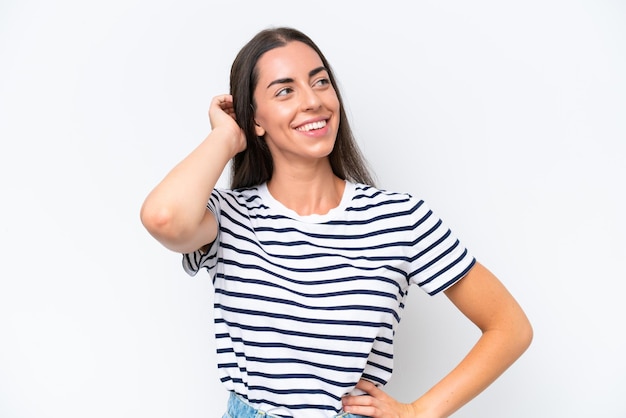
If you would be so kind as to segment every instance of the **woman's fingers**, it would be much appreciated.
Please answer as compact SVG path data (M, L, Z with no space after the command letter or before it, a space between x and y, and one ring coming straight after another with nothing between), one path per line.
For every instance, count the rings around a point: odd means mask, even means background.
M401 418L414 416L411 405L401 403L396 400L371 382L364 380L360 380L355 387L363 391L368 395L356 396L345 396L342 401L345 412L376 418Z
M232 97L231 95L221 95L223 96L218 96L218 104L221 109L230 115L234 118L235 113L234 110L234 106L233 102Z
M209 109L209 118L213 129L223 123L231 123L231 121L224 118L225 114L231 117L229 118L235 119L235 113L234 108L233 99L231 95L220 95L214 97L211 102Z
M367 393L372 396L376 396L376 394L383 393L385 393L383 391L379 389L376 385L371 382L367 380L362 379L357 383L356 388L361 390Z

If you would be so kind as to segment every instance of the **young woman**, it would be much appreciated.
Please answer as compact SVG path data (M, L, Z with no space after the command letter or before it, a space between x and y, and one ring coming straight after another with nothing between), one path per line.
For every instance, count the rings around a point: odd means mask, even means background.
M215 288L215 326L219 374L230 395L226 417L245 418L260 413L272 417L447 417L480 393L523 353L532 339L532 329L522 309L496 277L480 264L421 200L406 193L395 193L375 188L354 141L331 68L320 50L305 34L290 28L276 28L260 32L238 53L231 70L231 94L215 96L209 107L212 132L153 189L144 202L140 216L147 230L166 247L183 254L183 268L193 276L202 268L208 269ZM401 404L383 391L393 368L393 340L409 285L415 285L432 295L443 292L459 310L482 330L481 338L459 365L413 403ZM215 189L216 181L232 160L232 188Z

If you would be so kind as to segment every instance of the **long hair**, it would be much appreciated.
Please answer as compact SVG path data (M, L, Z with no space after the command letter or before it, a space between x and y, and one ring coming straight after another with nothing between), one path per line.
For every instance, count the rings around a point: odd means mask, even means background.
M293 28L280 27L264 30L255 35L239 52L232 65L230 75L230 92L233 98L236 120L246 136L247 148L233 158L231 168L231 188L235 189L256 186L271 179L273 171L273 160L266 142L258 138L255 131L254 117L256 105L254 101L254 91L258 82L259 74L256 63L264 53L293 41L299 41L311 47L319 56L324 66L328 70L329 78L336 92L340 106L340 116L338 132L334 147L329 156L330 165L335 175L344 180L373 185L373 180L355 140L346 115L342 99L330 65L318 47L307 35Z

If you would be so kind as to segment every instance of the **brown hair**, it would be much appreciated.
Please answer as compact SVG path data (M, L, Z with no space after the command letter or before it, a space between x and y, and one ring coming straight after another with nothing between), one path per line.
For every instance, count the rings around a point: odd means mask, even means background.
M259 76L256 66L259 59L266 52L294 41L302 42L312 48L319 56L329 75L330 80L336 92L340 105L340 121L335 146L329 156L330 163L334 174L343 179L373 185L373 180L355 140L348 122L342 99L329 63L315 43L305 34L293 28L281 27L266 29L258 33L240 50L231 67L230 80L230 91L233 97L236 119L246 136L247 148L232 159L231 185L233 189L255 186L271 179L273 168L273 160L266 143L256 136L254 122L255 104L253 95Z

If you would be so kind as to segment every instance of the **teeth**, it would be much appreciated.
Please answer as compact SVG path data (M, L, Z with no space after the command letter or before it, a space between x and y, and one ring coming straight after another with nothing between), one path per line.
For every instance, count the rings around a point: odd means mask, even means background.
M320 129L326 126L326 122L327 121L324 120L320 121L307 124L297 128L298 131L301 131L305 132L317 129Z

